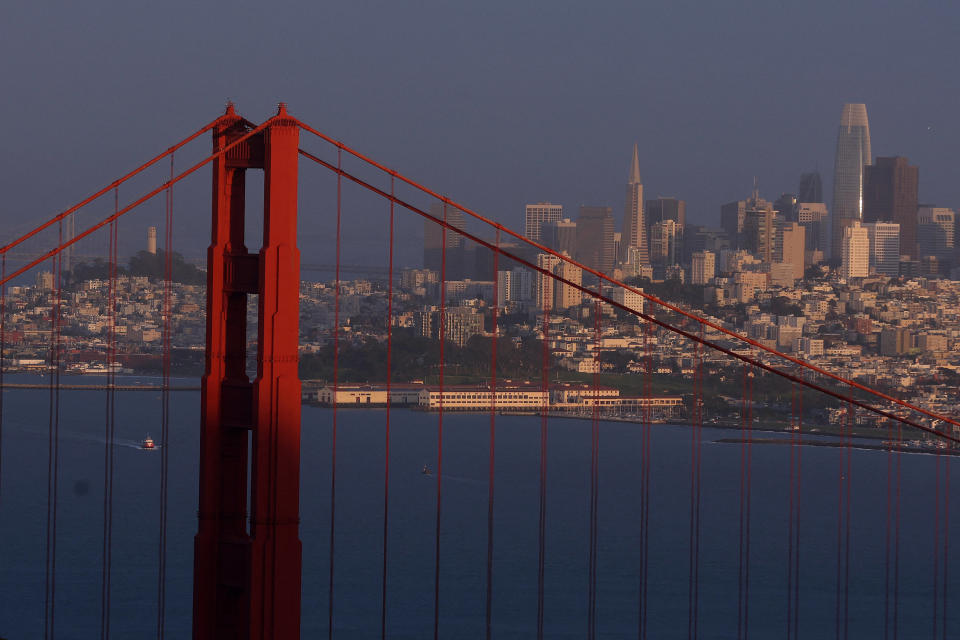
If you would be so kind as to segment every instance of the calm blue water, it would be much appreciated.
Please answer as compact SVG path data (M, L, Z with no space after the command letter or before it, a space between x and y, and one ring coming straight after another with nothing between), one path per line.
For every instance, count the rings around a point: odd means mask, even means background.
M0 498L0 638L42 637L47 479L48 393L10 389L4 396L2 491ZM56 638L91 638L99 634L104 433L104 392L64 391L62 395L60 489L57 545ZM152 637L156 626L159 453L138 450L138 441L160 432L159 392L118 392L112 616L113 638ZM380 614L384 410L341 410L339 426L334 635L344 638L378 638ZM424 462L435 467L437 415L397 410L392 413L388 630L393 638L423 638L432 636L435 479L419 473ZM443 638L481 638L484 629L488 415L445 415L440 627ZM496 638L528 638L535 635L539 418L498 416L493 617ZM549 425L545 619L548 638L583 637L586 631L590 422L555 419ZM605 638L636 638L640 427L631 423L601 424L598 589L599 634ZM654 427L649 590L649 638L687 637L690 430L685 427ZM704 428L700 638L730 638L736 631L740 446L714 442L735 433ZM789 446L754 446L750 632L756 638L785 636ZM842 450L804 446L801 569L801 637L833 637L837 557L837 478ZM192 541L195 527L199 392L173 393L171 432L167 633L170 638L190 637ZM854 450L850 622L850 638L875 638L883 635L886 452ZM328 607L331 410L304 407L302 468L303 638L325 637ZM932 634L934 456L904 454L900 563L900 637L928 637ZM951 561L948 590L957 595L960 567ZM960 613L950 620L947 637L960 637ZM952 495L958 496L960 470L954 463ZM951 532L951 546L959 558L958 536Z

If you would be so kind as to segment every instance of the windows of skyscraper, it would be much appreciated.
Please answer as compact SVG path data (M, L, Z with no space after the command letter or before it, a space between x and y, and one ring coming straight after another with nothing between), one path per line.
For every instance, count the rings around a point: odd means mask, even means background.
M869 253L869 267L878 274L897 278L899 274L899 266L901 251L901 229L898 224L885 222L871 222L864 225L867 230L870 248Z
M834 260L842 259L843 229L855 221L863 221L864 167L870 164L872 157L868 119L865 105L860 103L843 105L837 140L835 158L831 234L831 255Z
M858 220L853 220L844 227L841 242L841 277L846 280L866 277L869 273L869 264L870 244L867 229L862 226Z
M541 233L542 225L547 222L553 222L561 220L563 212L562 205L547 203L526 204L525 211L525 236L530 239L540 243L542 238Z
M592 269L605 273L611 273L615 262L614 231L614 221L611 207L581 206L577 223L577 240L575 256L577 260Z
M566 252L571 255L575 254L577 243L578 223L568 219L562 219L560 220L544 222L541 227L541 240L543 244L552 249L559 252Z
M622 237L620 261L626 263L630 262L630 251L633 247L637 250L636 259L642 264L649 264L649 260L644 213L643 186L639 169L638 148L635 143L633 153L626 191L626 198Z
M936 256L945 272L953 262L953 255L955 247L955 213L952 209L925 205L918 208L918 255L922 258L928 256Z
M797 196L798 203L820 203L824 202L823 198L822 183L820 173L817 171L802 174L800 180Z
M917 253L918 173L918 168L910 165L905 157L878 157L875 164L864 168L864 213L863 217L865 222L892 222L900 225L900 252L915 260Z

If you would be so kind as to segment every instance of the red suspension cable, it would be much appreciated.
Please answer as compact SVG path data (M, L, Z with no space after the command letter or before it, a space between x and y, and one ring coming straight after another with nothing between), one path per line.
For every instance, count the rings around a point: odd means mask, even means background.
M761 361L715 343L707 341L700 336L673 325L647 313L639 312L606 296L596 294L582 285L556 275L514 253L501 249L502 255L532 270L589 295L613 307L655 324L673 333L748 364L759 370L771 373L878 415L895 420L948 441L960 444L960 438L941 433L914 420L910 420L848 396L825 386L811 382ZM881 399L888 400L908 409L955 426L960 427L960 422L884 394L785 354L779 352L705 320L592 270L585 266L529 240L468 210L463 210L468 214L523 240L527 243L578 267L584 272L596 275L618 287L635 292L652 302L698 323L804 368L817 372L830 379L851 387L862 389ZM454 226L409 203L398 198L300 148L301 155L347 178L356 184L386 199L391 199L404 208L451 231L481 246L494 250L494 245L490 241ZM384 169L387 173L408 182L406 178L388 169ZM305 130L316 132L301 123ZM436 196L441 200L450 202L441 196Z
M169 167L170 178L165 200L166 207L165 218L163 300L162 382L161 405L161 437L160 525L158 569L158 609L157 632L158 640L163 640L165 633L167 538L168 491L169 477L169 447L171 352L172 328L172 253L174 153L171 153Z

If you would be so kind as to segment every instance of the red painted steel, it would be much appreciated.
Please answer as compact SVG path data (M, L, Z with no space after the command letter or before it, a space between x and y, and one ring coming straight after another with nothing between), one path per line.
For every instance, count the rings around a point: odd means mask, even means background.
M229 108L214 128L212 239L208 252L206 368L202 383L202 404L199 527L195 540L194 639L232 638L256 640L300 638L301 545L298 538L299 508L300 384L297 373L299 278L299 254L296 244L297 184L299 129L282 104L278 114L252 136L247 124ZM259 254L250 254L244 245L245 171L258 168L264 169L264 245ZM259 295L257 379L251 383L245 372L247 295ZM248 481L250 514L248 527ZM247 478L248 460L252 471Z

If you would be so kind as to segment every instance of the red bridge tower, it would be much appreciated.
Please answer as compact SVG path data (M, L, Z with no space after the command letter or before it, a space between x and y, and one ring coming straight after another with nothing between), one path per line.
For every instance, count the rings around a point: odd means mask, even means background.
M298 373L299 252L296 245L299 126L281 102L278 112L258 132L213 161L212 240L208 250L206 352L203 380L198 530L195 540L193 639L286 640L299 639L301 595L301 544L298 537L300 454L300 384ZM250 253L244 245L245 177L247 169L264 170L264 241L259 253ZM247 295L258 295L257 378L252 383L245 372ZM213 148L216 153L251 130L250 125L229 106L213 131Z

